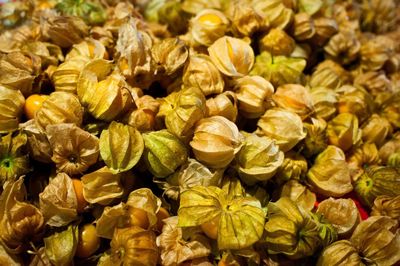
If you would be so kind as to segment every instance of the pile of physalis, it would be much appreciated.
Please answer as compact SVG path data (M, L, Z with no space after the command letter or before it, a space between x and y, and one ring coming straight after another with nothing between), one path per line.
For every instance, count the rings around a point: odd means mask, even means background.
M205 266L286 265L351 266L367 265L390 266L400 262L400 5L397 0L136 0L126 1L104 0L21 0L0 4L0 265L56 266L61 265Z

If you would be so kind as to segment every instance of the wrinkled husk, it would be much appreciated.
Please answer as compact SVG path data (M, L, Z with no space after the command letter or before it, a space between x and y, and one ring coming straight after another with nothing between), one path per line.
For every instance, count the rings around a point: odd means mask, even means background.
M261 15L268 21L271 28L275 28L284 29L290 24L293 18L294 12L289 8L285 6L282 0L270 0L272 1L255 0L251 1L251 2L254 9L260 12Z
M52 150L52 160L56 165L58 172L64 172L69 175L83 174L91 165L96 164L99 154L99 142L98 138L74 125L75 124L57 124L55 125L50 125L46 127L46 131L49 143Z
M361 266L366 265L362 262L362 258L359 256L358 252L351 242L347 240L341 240L336 242L335 242L325 248L321 254L318 259L317 266L338 266L342 265L355 266Z
M369 143L374 143L379 147L383 145L387 137L391 135L392 131L392 128L388 120L376 114L373 114L364 124L362 127L362 138L364 142Z
M295 47L295 41L284 31L280 29L275 29L273 28L264 37L260 39L259 44L260 51L263 52L265 51L270 53L274 56L282 55L284 56L288 56L294 51Z
M311 95L315 111L315 114L317 118L321 118L327 121L334 117L337 111L336 105L338 101L338 96L336 92L328 88L322 87L316 87L311 90Z
M360 175L364 172L364 168L369 166L376 165L381 165L381 160L379 156L378 149L374 143L364 143L359 147L350 151L346 157L348 164L350 168L352 179L353 181L357 180Z
M215 116L220 116L224 117L233 122L235 122L238 114L237 102L237 98L236 94L230 91L228 91L223 93L219 94L214 98L210 98L206 100L206 113L208 117Z
M108 129L102 131L99 144L101 157L109 168L111 172L115 174L128 171L136 165L140 159L144 149L144 142L140 132L133 127L113 121L109 126Z
M338 32L338 27L337 23L334 19L326 17L320 16L314 19L315 34L313 35L312 40L313 43L319 46L323 46L334 34Z
M1 133L14 130L18 128L18 125L22 114L22 110L25 103L25 99L22 94L19 90L14 90L0 85L0 131Z
M45 42L36 41L34 42L30 42L25 44L22 48L23 51L29 52L34 54L40 57L41 58L41 62L42 68L46 68L50 65L54 65L54 66L58 65L58 62L63 61L64 57L62 51L60 47L51 43Z
M296 144L306 137L306 133L304 130L302 121L299 115L290 111L280 108L273 108L268 110L267 110L265 114L260 118L257 124L259 128L257 134L264 135L276 141L276 143L283 152L286 152L293 148Z
M159 130L161 131L156 131L145 133L142 136L144 140L145 146L143 157L149 170L153 174L157 177L165 177L175 172L176 169L187 161L188 153L187 149L181 141L175 136L166 130Z
M324 50L328 58L332 59L346 65L356 60L359 54L361 45L353 31L348 30L346 31L341 31L332 37L326 45L325 44Z
M175 266L179 265L185 261L192 260L199 258L206 257L211 253L211 247L208 239L194 228L184 228L178 227L178 219L177 215L163 220L164 226L161 235L157 237L157 245L160 249L162 265L169 266Z
M327 136L326 132L327 124L324 119L319 119L311 118L311 123L305 123L303 124L307 134L306 138L304 140L303 150L302 153L308 158L318 154L322 152L327 146Z
M344 151L348 151L351 147L359 145L361 141L362 133L359 127L358 120L356 116L352 114L348 113L341 113L334 118L330 121L328 123L327 129L327 133L329 144L334 145L340 148Z
M100 237L111 240L113 236L115 228L126 228L130 226L129 206L122 202L117 205L111 206L113 207L107 206L105 207L100 217L96 221L96 234Z
M278 170L274 178L275 180L278 184L282 184L291 179L298 180L303 180L305 177L308 170L308 165L306 159L302 155L297 153L293 151L288 151L290 152L285 153L284 157L285 157L283 162L281 166Z
M112 265L128 265L149 266L153 266L157 265L158 257L158 249L156 243L156 237L154 231L145 230L136 226L125 228L119 228L115 229L113 237L111 243L111 256L110 258Z
M70 225L65 231L57 232L45 238L44 237L45 253L50 262L54 265L69 265L73 263L75 252L78 245L78 227L74 225Z
M362 10L362 15L360 23L363 30L370 31L378 33L384 33L394 28L396 24L397 13L396 12L396 2L392 0L385 0L381 1L375 0L369 1L363 1L361 6Z
M348 238L352 233L361 220L360 215L357 208L353 200L349 199L340 198L340 199L329 198L319 203L316 213L321 214L325 220L331 223L333 227L337 230L338 235L343 238Z
M282 186L281 190L280 197L287 197L289 198L299 206L307 210L311 211L314 207L314 205L316 201L316 194L312 192L305 186L296 180L291 179Z
M156 120L155 122L156 115L159 110L160 102L148 95L145 95L135 100L136 109L129 113L124 117L124 122L129 125L135 128L141 132L151 131L155 129Z
M22 131L26 134L27 138L27 144L29 151L30 155L33 159L45 163L49 163L53 161L51 160L52 154L52 150L46 134L45 132L38 128L33 119L21 125Z
M388 164L389 160L389 159L392 155L400 152L400 136L399 134L395 134L392 138L383 145L379 150L379 156L382 161L382 162L384 165Z
M283 162L284 158L284 154L275 143L273 140L266 137L260 137L254 134L242 132L245 138L242 148L240 150L236 155L236 167L239 175L244 182L251 185L259 181L266 181L273 177L276 172Z
M63 173L59 173L57 176L50 180L49 184L45 188L42 193L39 194L40 209L45 219L46 223L51 226L60 227L64 226L79 218L78 217L77 212L77 198L76 193L73 186L72 180L67 174Z
M393 197L382 195L384 196L379 196L375 199L374 204L371 211L371 216L388 216L395 220L397 220L400 224L400 196L397 196Z
M151 50L152 58L157 66L155 71L159 74L171 75L178 71L185 63L189 56L188 47L186 47L185 43L177 38L167 38L158 43L153 46Z
M209 167L214 168L224 168L233 160L236 153L240 150L243 141L243 137L234 123L221 116L212 116L212 117L201 119L196 125L193 138L190 144L197 160Z
M312 167L310 169L307 174L307 180L312 186L314 191L319 193L325 196L340 197L354 189L351 183L350 171L345 159L345 155L341 149L331 145L329 145L324 151L317 156Z
M76 57L81 58L85 57L88 59L103 59L101 58L107 59L108 54L106 49L104 45L99 41L94 39L89 38L82 42L78 44L73 45L73 46L66 56L65 59L67 61L71 60Z
M314 21L310 15L306 13L296 13L294 17L291 31L292 35L296 40L300 41L304 41L309 39L312 38L315 33Z
M268 23L266 19L262 15L259 11L254 8L246 1L237 1L229 5L227 12L226 10L227 15L231 22L231 28L235 36L243 37L241 36L251 36L255 33L261 30L265 29Z

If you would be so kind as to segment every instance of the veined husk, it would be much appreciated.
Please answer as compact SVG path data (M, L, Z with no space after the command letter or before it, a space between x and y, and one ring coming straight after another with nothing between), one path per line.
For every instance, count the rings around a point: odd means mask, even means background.
M284 158L284 154L275 143L274 140L264 137L260 137L254 134L243 132L241 132L245 138L243 145L239 152L236 155L236 163L235 167L237 170L239 175L244 182L251 185L259 181L266 181L273 177L276 172L283 162Z
M301 85L295 84L286 84L277 88L276 92L272 97L277 106L282 108L293 112L297 114L304 120L309 116L313 114L314 111L313 100L309 89Z
M300 41L304 41L312 38L315 33L315 29L313 19L310 15L304 12L300 13L298 13L294 15L293 22L291 29L292 36L297 40Z
M392 83L390 79L386 75L384 71L374 72L372 71L370 72L359 73L354 79L354 86L363 88L374 97L375 105L381 106L384 103L385 99L390 98L390 96L396 92L395 88Z
M129 206L122 202L118 204L113 206L106 206L103 210L100 217L96 221L96 234L100 237L111 240L114 232L116 228L128 228L130 225Z
M345 81L345 70L341 66L334 62L330 60L325 60L317 66L315 70L312 74L310 78L309 85L313 88L318 87L322 87L332 89L336 89L342 85Z
M264 37L260 39L259 44L260 52L264 52L265 51L270 53L274 56L282 55L284 56L288 56L294 51L296 43L295 42L284 30L275 28L272 28Z
M224 90L225 83L221 73L218 70L218 69L211 60L209 56L202 54L191 54L189 58L189 62L184 69L184 73L182 78L184 86L188 88L194 87L198 88L202 91L205 96L222 93Z
M178 227L178 216L174 216L163 220L164 226L161 234L157 238L157 245L160 249L162 265L169 266L177 266L186 261L193 260L198 258L207 257L211 252L211 246L208 239L204 236L198 228L184 228Z
M363 124L362 129L362 138L364 142L370 143L374 143L379 147L383 145L387 137L390 136L393 130L391 126L389 121L385 118L378 115L378 114L374 114Z
M256 10L269 22L269 27L274 28L285 29L291 22L293 18L294 12L289 8L285 6L282 0L262 1L264 0L251 0L252 7Z
M315 114L317 118L321 118L327 121L334 117L337 111L336 105L338 101L338 96L336 92L335 91L328 88L322 87L316 87L311 89L311 93L312 101L314 106Z
M0 233L1 246L6 250L15 254L21 253L22 252L29 248L28 241L35 241L41 238L41 235L45 225L43 216L39 209L33 205L26 202L25 201L27 194L24 184L23 185L24 180L21 176L17 181L9 181L4 184L2 193L0 197Z
M36 111L35 116L35 122L38 127L43 130L49 125L64 123L72 123L79 127L81 126L83 118L83 108L80 103L78 97L73 94L65 92L53 92L43 103L41 107Z
M156 114L159 112L160 102L155 99L149 95L144 95L135 99L135 104L137 109L133 110L125 116L123 121L127 124L135 128L141 132L151 131L155 129L156 119Z
M234 158L236 153L240 150L243 141L243 137L235 124L224 117L220 116L211 116L213 117L203 118L197 122L194 132L194 136L190 144L197 160L209 167L214 168L225 168Z
M102 158L111 171L115 174L128 171L136 165L140 159L144 149L144 142L140 132L136 128L113 121L109 125L108 129L102 131L99 144L100 146L100 153Z
M267 108L271 106L271 97L274 92L274 88L272 84L260 76L245 76L236 80L234 88L238 103L238 109L240 113L243 117L250 118L257 118L264 114Z
M303 180L305 177L308 170L308 166L307 161L300 153L296 153L296 152L292 150L287 152L286 152L284 156L284 160L282 164L274 177L274 179L278 184L282 184L291 179L298 180Z
M341 113L334 118L330 121L328 123L327 129L327 133L329 144L334 145L340 148L344 151L348 151L351 148L360 144L362 135L362 131L359 128L358 120L356 116L352 114L348 113Z
M399 129L400 127L400 103L399 101L400 97L400 93L395 93L395 94L391 96L388 100L383 103L382 108L380 115L386 118L391 124L394 129Z
M185 33L188 27L188 21L190 17L189 14L182 10L182 5L184 4L179 1L166 1L158 10L157 14L158 16L158 22L163 25L168 25L168 30L175 34L181 34Z
M377 36L370 39L362 43L360 51L361 61L361 68L367 71L376 71L380 70L388 59L389 59L393 52L394 42L389 37L383 36Z
M364 171L365 167L376 165L381 165L381 160L379 157L378 149L374 143L364 143L359 147L352 150L347 154L346 159L350 168L352 180L354 181L358 179L358 178Z
M243 1L238 1L231 3L226 11L227 16L231 22L231 27L233 32L235 36L242 37L248 36L249 37L255 33L262 30L266 29L269 24L268 20L262 16L262 15L259 11L252 7L250 1L245 0Z
M24 23L18 27L4 31L0 35L0 50L6 52L10 52L18 50L29 40L38 39L40 32L40 25L32 20L29 20Z
M271 254L277 254L282 253L293 259L303 258L313 254L321 244L321 240L319 236L319 222L312 218L310 214L287 197L282 197L276 202L270 202L268 205L268 210L269 220L265 223L266 238L266 242L268 246L268 252Z
M107 51L105 47L100 41L90 38L84 41L74 45L68 53L65 58L66 62L76 57L85 57L89 59L107 59L108 55Z
M154 44L151 50L152 60L154 61L153 64L156 64L156 74L160 75L161 74L170 76L178 71L183 67L187 60L189 56L189 52L188 48L185 43L181 40L177 38L165 38L161 42Z
M346 240L340 240L333 243L324 249L318 259L317 266L338 266L342 265L355 266L363 266L365 265L362 260L357 251L350 241Z
M157 115L159 117L165 117L165 124L167 129L172 133L184 141L193 134L193 128L197 122L205 116L206 108L206 100L201 90L195 87L188 87L190 88L183 87L179 92L173 92L161 101L160 109Z
M338 32L338 27L337 23L335 19L323 16L315 16L314 21L315 33L313 36L311 40L315 45L319 46L323 46L332 36Z
M312 117L311 119L311 123L303 123L305 129L307 133L304 143L302 153L307 157L311 157L320 153L327 147L327 140L328 140L326 131L327 123L321 118L317 119Z
M22 113L25 102L25 99L20 90L16 90L0 85L0 132L3 133L11 131L17 129Z
M200 45L209 46L213 44L216 40L224 36L227 32L229 28L229 21L227 17L220 11L213 9L204 9L199 12L190 20L190 24L189 28L190 36L193 40L195 45Z
M379 156L382 161L383 164L385 165L389 163L389 159L392 155L400 152L400 134L396 133L397 134L394 134L392 138L385 143L379 150Z
M227 192L217 187L213 186L206 187L202 186L196 186L181 193L180 198L180 206L178 212L178 227L188 227L197 226L210 221L214 219L218 220L218 238L217 240L219 249L242 249L250 246L261 238L265 219L265 214L260 203L257 199L249 197L239 197L231 199L228 198Z
M103 205L109 205L114 199L123 197L124 191L124 187L122 181L122 174L115 174L106 166L100 169L85 175L81 177L83 188L83 196L87 202L92 203L92 204L97 203Z
M41 58L41 62L42 68L46 68L50 65L54 65L54 66L58 65L59 62L64 60L64 57L62 51L60 47L54 44L46 42L34 41L33 42L29 42L24 45L21 49L23 51L35 54Z
M352 233L360 222L361 218L358 209L353 200L349 199L340 198L340 199L329 198L319 203L316 213L322 215L324 219L331 223L333 227L337 230L338 236L344 238L348 238Z
M287 197L289 198L299 206L306 210L311 211L314 207L314 205L316 201L316 194L310 191L307 187L303 185L298 181L294 179L290 179L289 181L284 184L281 188L280 197Z
M125 228L118 228L114 230L114 234L112 240L110 244L111 248L111 255L110 260L113 265L122 265L155 266L157 265L158 257L158 249L156 243L156 237L154 232L150 230L145 230L141 228L136 226Z
M395 29L396 25L396 21L397 15L396 10L396 1L391 0L387 0L381 1L374 0L368 1L363 2L361 7L362 11L362 14L360 23L363 30L378 33L385 33L393 29Z
M149 171L157 177L165 177L175 172L176 169L187 161L188 152L184 144L173 134L166 130L162 130L158 131L154 131L142 134L144 140L145 146L143 157L148 167Z
M72 180L67 174L63 173L59 173L57 176L50 180L48 185L45 188L42 193L39 194L39 204L41 212L42 212L46 222L49 226L61 227L66 225L77 219L78 219L77 210L77 198L76 193L73 186Z
M349 64L355 60L356 60L359 55L361 45L355 34L352 30L341 30L336 35L332 36L328 42L324 47L325 54L327 55L327 58L332 59L341 63L345 65Z
M235 93L231 91L227 91L225 92L217 95L216 97L207 99L206 102L206 115L207 117L216 116L222 116L233 122L235 122L238 114L237 102L237 98Z
M400 234L398 222L386 216L371 216L366 220L361 222L357 227L349 240L366 261L380 266L387 265L393 265L400 260L400 253L398 252L400 249Z
M374 201L374 205L372 206L371 215L372 216L388 216L395 220L397 220L400 224L400 195L391 197L390 196L382 195L383 196L378 196Z
M324 151L317 156L312 167L309 170L307 174L307 180L313 186L313 190L325 196L340 197L352 191L353 187L351 183L350 171L345 159L345 154L341 149L335 146L329 145Z
M45 252L46 256L50 262L54 265L69 265L73 264L73 261L77 246L78 246L78 226L74 225L69 225L67 229L63 231L59 232L55 232L55 233L43 239L45 247Z
M184 0L182 4L182 9L186 12L193 15L198 14L199 10L208 9L221 9L223 4L222 1L218 0Z
M225 36L215 41L208 49L209 54L212 61L219 70L220 71L227 76L232 77L242 77L248 74L252 68L254 63L254 52L250 45L241 39Z
M29 151L29 155L35 160L45 163L51 163L52 151L50 144L47 137L46 133L38 127L33 118L25 123L20 125L22 132L26 134L27 138L27 144Z
M96 1L87 1L79 2L72 0L65 0L61 2L58 2L55 7L59 12L60 10L63 14L80 17L89 25L103 24L106 19L106 12L100 3Z
M254 75L258 75L263 77L267 80L271 82L275 87L289 83L299 83L302 73L305 68L306 64L306 60L299 58L290 57L284 56L275 56L268 52L265 51L260 54L256 56L254 66L249 74Z
M56 165L58 172L64 172L70 175L82 174L84 172L92 165L96 163L99 155L99 142L98 138L73 124L57 124L47 126L46 129L47 136L52 150L52 160Z
M299 115L290 111L280 108L274 108L267 110L265 114L260 118L257 124L258 128L258 134L263 135L275 140L280 149L284 152L286 152L293 148L297 143L306 137L306 133L303 127L302 121Z

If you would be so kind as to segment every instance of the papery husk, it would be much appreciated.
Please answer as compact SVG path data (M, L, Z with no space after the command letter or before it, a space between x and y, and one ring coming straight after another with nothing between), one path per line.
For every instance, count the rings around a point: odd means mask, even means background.
M27 136L23 133L19 132L18 134L14 134L10 133L0 138L0 184L3 185L7 181L14 181L22 175L27 174L30 170L30 164L29 157L26 145L27 143Z
M189 15L182 9L183 3L173 0L175 1L166 1L158 10L158 19L159 23L164 25L168 25L168 30L175 34L181 34L185 32L188 27L188 23Z
M224 117L220 116L211 116L213 117L203 118L197 122L194 132L194 136L190 144L196 159L205 165L212 168L224 168L233 160L235 155L240 149L242 145L243 137L240 133L236 125Z
M77 208L77 198L71 178L67 174L63 173L59 173L57 176L50 180L49 184L45 188L42 193L39 194L39 203L40 209L45 219L46 223L51 226L60 227L64 226L78 219Z
M278 170L274 178L275 180L278 184L282 184L289 180L293 179L296 180L303 180L305 177L308 170L308 167L306 159L302 155L291 150L291 151L285 153L284 157L285 157L283 162L281 166Z
M106 166L96 171L85 175L81 177L83 188L83 196L87 202L92 203L92 204L97 203L103 205L109 205L113 200L117 198L121 198L124 192L124 188L122 182L121 183L122 174L115 174Z
M25 44L22 48L22 51L24 51L35 54L41 58L41 62L42 68L46 68L50 65L58 65L59 62L64 60L64 56L60 47L54 44L46 42L35 41L33 42L29 42Z
M311 184L314 191L325 196L340 197L349 192L352 191L353 187L351 183L350 170L345 160L345 156L343 151L335 146L329 145L324 151L317 156L312 167L309 170L307 174L307 181Z
M99 144L101 157L109 168L110 171L115 174L128 171L136 165L140 159L144 149L144 142L140 132L136 128L113 121L109 125L108 129L102 131Z
M374 143L379 147L383 145L387 137L391 135L392 131L392 128L388 120L376 114L374 114L363 124L362 129L362 138L364 142L370 143Z
M220 71L227 76L232 77L242 77L248 74L252 68L254 63L254 52L250 45L241 39L225 36L215 41L208 49L209 54L212 61L219 70Z
M47 126L46 129L47 136L52 150L52 160L56 165L58 172L64 172L69 175L82 174L92 165L96 163L99 155L99 142L98 138L74 125L75 124L57 124Z
M361 61L361 68L367 71L376 71L380 70L391 55L394 42L389 38L385 36L377 36L366 41L362 43L360 51Z
M322 119L311 118L311 123L303 123L305 130L306 128L307 135L304 141L302 153L307 157L311 157L320 153L327 147L327 140L328 140L326 131L327 123Z
M316 201L316 194L310 191L307 187L303 185L298 181L294 179L290 179L289 181L284 184L281 188L280 197L287 197L289 198L299 206L300 206L306 210L311 211L314 207L314 205Z
M158 43L154 44L151 50L152 58L157 66L156 67L157 74L171 75L178 71L186 62L189 56L189 51L184 42L177 38L167 38Z
M160 249L162 265L169 266L177 266L186 261L206 257L211 253L211 246L208 239L203 235L199 229L191 228L182 228L178 227L178 216L174 216L163 220L164 226L161 234L157 238L157 245Z
M32 13L34 6L32 2L28 1L23 1L16 3L12 2L8 2L2 3L2 8L0 14L0 29L1 31L9 29L17 26L29 18L32 14Z
M357 251L350 241L346 240L340 240L333 243L324 249L318 259L317 266L338 266L342 265L355 266L363 266L365 265L362 260Z
M351 174L353 181L354 181L364 172L364 168L373 165L381 165L381 160L379 156L378 149L374 143L364 143L359 147L352 150L347 154L346 159L350 168Z
M337 230L339 237L344 238L348 238L352 233L360 222L361 218L358 209L353 200L349 199L340 198L340 199L329 198L319 203L316 213L322 215L324 219L331 223L333 227Z
M247 184L253 184L260 181L266 181L273 177L276 172L283 162L284 154L275 143L273 140L266 137L260 137L254 134L242 132L245 138L243 145L239 152L236 155L236 168L241 179Z
M315 34L313 36L311 40L315 45L319 46L323 46L334 34L338 32L338 27L337 23L335 19L322 16L316 16L314 19Z
M62 14L67 15L77 16L81 18L89 25L95 25L104 23L106 19L106 12L100 3L96 1L91 1L77 2L73 0L65 0L58 3L55 7L57 10L62 12Z
M306 66L306 62L304 59L291 57L281 56L275 56L270 53L265 51L260 54L256 56L256 59L253 67L250 73L252 75L258 75L263 77L267 80L271 82L275 87L289 83L299 83L301 75Z
M129 206L122 202L117 205L111 206L113 207L107 206L105 207L100 217L96 221L96 234L100 237L108 239L112 239L114 232L116 228L125 228L130 227Z
M246 194L245 188L243 186L240 179L236 176L234 172L228 170L227 175L225 175L220 186L221 188L226 194L227 199L230 200L239 199L249 195L252 197L254 196L250 194Z
M286 152L293 148L297 143L306 137L306 133L304 130L302 121L299 115L290 111L280 108L273 108L268 110L267 110L265 114L260 118L257 124L259 128L257 134L264 135L276 141L276 143L283 152Z
M396 28L396 23L397 19L396 6L396 1L390 0L376 1L378 0L372 0L370 1L363 1L361 6L362 12L360 23L363 30L378 33L384 33Z
M246 76L236 80L234 89L238 102L238 109L240 114L244 117L252 119L253 118L257 118L264 114L267 108L271 106L271 97L274 93L274 89L273 85L261 76Z
M400 93L395 93L395 94L391 96L388 100L383 103L382 108L380 115L386 118L391 124L394 130L395 129L399 129L400 127L400 105L399 103Z
M129 125L135 128L141 132L151 131L155 129L155 125L156 123L155 119L157 114L159 110L160 102L148 95L144 95L139 98L135 99L135 104L137 108L129 113L124 117L124 122Z
M0 71L2 74L0 77L0 85L2 85L16 90L20 90L22 94L26 97L32 94L34 89L33 85L36 78L40 73L41 65L41 61L40 57L32 53L26 52L21 52L17 51L19 52L0 53Z
M386 216L372 216L359 224L351 236L350 241L357 250L359 254L361 254L365 261L379 265L393 265L400 260L400 253L398 252L400 248L400 232L398 229L398 222Z
M386 98L391 96L387 96L395 92L393 88L392 84L390 80L382 70L378 72L369 72L361 73L355 77L354 82L355 86L364 88L367 91L374 97L376 97L375 102L378 106L384 103L379 101L383 94Z
M25 102L25 99L21 92L18 90L11 89L4 86L0 85L0 132L3 133L17 129L19 124Z
M0 244L0 264L4 265L15 266L19 266L23 265L23 262L19 255L13 254L8 252L3 245L4 244ZM36 265L31 265L34 266Z
M288 56L294 51L295 47L295 42L286 32L281 29L272 28L264 37L260 39L259 44L260 52L264 52L265 51L270 53L274 56L282 55L284 56Z
M286 84L277 88L276 92L272 97L277 106L282 108L293 112L297 114L304 120L309 116L313 114L314 110L313 102L310 90L306 88L301 85L295 84Z
M388 216L395 220L397 220L400 224L400 196L397 196L393 197L382 195L384 196L379 196L374 200L374 204L371 211L371 216Z
M319 236L322 242L322 246L327 246L334 242L338 239L338 236L336 228L327 220L321 215L317 214L311 213L312 217L319 223Z
M354 32L349 30L347 31L341 31L332 37L326 45L325 44L324 50L327 55L327 57L345 65L349 64L355 60L356 60L359 54L361 45L356 37Z
M294 15L293 22L291 29L292 35L296 40L301 41L307 40L311 38L312 38L315 33L315 31L314 22L312 18L309 14L302 12L304 13L298 13Z
M128 265L149 266L153 266L157 265L158 257L158 249L156 243L156 237L154 232L149 230L145 230L141 228L136 226L125 228L117 228L114 233L111 243L111 261L113 265Z
M29 266L50 266L52 265L50 261L45 252L45 247L41 247L36 251L33 257L30 261Z
M51 263L55 265L72 265L76 249L78 245L78 226L74 225L70 225L65 231L57 232L45 238L44 237L45 253Z
M35 122L39 129L43 130L49 125L64 123L72 123L79 127L81 126L83 118L83 108L80 103L78 97L73 94L65 92L53 92L43 103L41 107L36 111L35 116Z
M219 94L214 98L210 98L206 100L206 115L207 117L216 116L222 116L233 122L235 122L238 114L237 101L237 97L235 93L230 91L229 91Z
M208 46L212 45L216 40L222 37L227 33L229 24L230 23L227 17L220 11L213 9L204 9L199 12L190 21L189 31L194 42L194 44Z
M173 173L176 169L187 161L188 153L187 149L181 141L174 135L166 130L162 130L158 131L154 131L142 134L145 144L145 149L143 155L143 157L148 167L149 171L153 173L157 177L165 177Z
M81 57L79 58L85 57L89 59L107 59L108 55L107 51L105 47L100 41L93 39L90 38L78 44L73 45L72 49L69 51L65 58L66 62L76 57Z
M311 95L316 117L321 118L327 121L334 117L337 111L336 106L336 105L338 101L338 96L336 92L328 88L322 87L316 87L311 89Z
M225 83L222 75L211 60L209 56L202 54L191 54L189 58L189 62L186 66L184 72L182 80L185 87L196 87L200 89L203 93L206 96L214 94L221 94L224 90Z
M269 24L259 11L253 8L249 2L250 1L237 1L231 4L228 8L226 12L228 17L231 22L231 27L234 34L236 36L242 37L247 36L251 36L255 33L266 28Z
M292 259L304 258L313 254L321 244L321 241L319 235L319 223L311 217L303 208L299 206L287 197L282 197L276 202L270 202L268 205L268 210L269 220L265 223L266 238L266 242L268 245L268 252L271 254L277 254L282 253Z
M396 153L399 153L400 151L400 136L399 134L395 134L392 138L383 145L379 150L379 156L382 161L382 162L384 165L388 164L390 156Z
M33 40L38 38L40 34L40 27L38 23L29 20L17 27L6 31L3 31L0 35L0 50L4 52L10 52L18 50L29 40Z
M89 62L89 58L82 56L77 55L71 58L58 66L56 70L52 73L51 78L56 91L63 91L73 93L77 93L77 84L79 76L83 69L85 65Z
M51 147L46 134L45 131L43 131L38 127L33 118L25 123L20 125L22 129L22 132L26 134L27 138L27 146L29 151L29 155L35 160L45 163L51 163L52 151Z
M222 8L222 4L220 0L185 0L182 4L182 9L186 12L190 14L196 14L200 11L198 10L209 9L220 9Z
M312 88L319 87L323 87L331 89L336 89L342 85L345 81L343 76L345 75L345 70L341 66L334 62L330 60L325 60L317 66L315 70L312 74L310 78L309 84Z
M262 1L264 0L252 0L251 3L253 8L259 12L269 23L270 28L274 28L285 29L291 22L293 18L294 12L289 8L285 6L282 0Z
M329 144L334 145L340 148L344 151L348 151L351 147L356 146L361 143L362 132L359 128L358 120L356 116L352 114L348 113L341 113L334 118L330 121L328 123L327 129L327 133Z
M225 191L213 186L206 187L200 186L196 186L181 193L180 200L180 206L178 212L178 226L185 227L197 226L214 219L218 219L218 238L217 240L219 249L242 249L250 246L261 238L265 219L265 214L258 199L247 197L241 197L229 200Z
M304 12L310 15L313 15L319 12L323 5L323 1L319 0L299 0L297 6L298 4L297 8L299 11L300 12Z

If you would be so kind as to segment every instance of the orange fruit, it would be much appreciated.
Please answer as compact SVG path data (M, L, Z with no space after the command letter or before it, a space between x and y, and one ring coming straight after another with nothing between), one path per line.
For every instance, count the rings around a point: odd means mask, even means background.
M77 207L78 214L79 213L83 212L88 203L85 199L83 195L83 185L81 180L77 179L72 179L73 185L76 194L77 200L78 209Z
M200 226L203 232L210 238L216 240L218 236L218 229L219 221L219 217L217 217L213 219L205 223L204 223Z
M94 254L99 247L100 245L100 239L97 235L96 231L96 227L92 224L84 224L79 230L79 237L76 251L75 255L78 257L82 258L86 258Z
M170 215L168 211L165 208L161 207L160 208L156 215L158 220L157 221L157 228L159 232L161 232L164 225L163 220L169 217L170 217Z
M41 107L43 103L49 96L45 95L33 94L26 99L24 109L25 114L28 119L33 119L37 110Z

